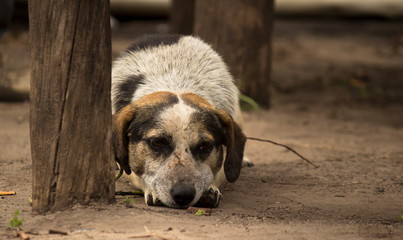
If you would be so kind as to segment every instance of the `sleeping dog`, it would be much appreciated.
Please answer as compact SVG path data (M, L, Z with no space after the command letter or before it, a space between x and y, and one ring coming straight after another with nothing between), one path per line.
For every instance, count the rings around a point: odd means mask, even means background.
M217 207L221 199L221 194L218 188L223 181L233 182L237 180L240 174L246 138L241 129L242 121L238 98L239 92L222 58L207 44L196 37L176 35L151 35L139 39L113 63L112 74L113 143L115 159L127 175L132 185L144 193L146 204L180 208L196 205L204 207Z

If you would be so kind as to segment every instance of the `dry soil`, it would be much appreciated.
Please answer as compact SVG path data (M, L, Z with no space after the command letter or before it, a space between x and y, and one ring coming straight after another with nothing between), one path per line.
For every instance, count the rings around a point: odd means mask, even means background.
M22 229L33 239L127 239L141 235L155 234L152 239L403 239L403 221L400 217L403 213L403 23L398 21L348 20L277 20L274 34L273 55L273 82L272 109L244 113L246 135L253 137L266 138L286 144L293 148L320 166L316 169L285 149L274 145L252 141L247 141L246 154L256 166L243 169L239 180L233 184L225 184L222 188L224 198L219 207L213 210L211 216L198 216L183 210L146 206L142 196L117 197L116 204L108 205L75 206L70 209L49 214L45 216L32 216L29 200L31 193L32 165L30 155L29 126L29 102L0 102L0 190L17 191L17 195L0 197L0 239L12 239L16 235L7 227L16 210L22 210L20 217L24 218ZM29 74L29 45L26 31L19 29L5 35L0 43L5 75L13 81L26 81ZM144 33L166 32L168 28L165 21L123 22L113 35L114 56L128 45L134 37ZM122 178L117 183L117 190L131 190L130 185ZM49 234L50 229L66 231L67 235Z

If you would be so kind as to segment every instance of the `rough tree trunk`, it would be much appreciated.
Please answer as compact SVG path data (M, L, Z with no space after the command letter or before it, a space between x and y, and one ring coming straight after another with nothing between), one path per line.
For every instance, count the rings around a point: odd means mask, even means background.
M35 213L44 213L65 208L70 205L76 203L86 204L94 200L109 203L115 201L114 190L114 164L110 142L111 136L111 105L110 101L111 51L111 44L108 0L99 1L95 4L90 0L61 0L55 1L29 0L29 7L31 48L31 100L30 117L31 151L33 166L33 187L32 191L33 209Z
M196 0L195 10L194 34L199 36L211 44L223 56L225 61L229 66L232 73L238 81L238 86L244 94L250 96L263 107L270 107L270 90L269 85L271 77L271 42L274 17L274 0Z

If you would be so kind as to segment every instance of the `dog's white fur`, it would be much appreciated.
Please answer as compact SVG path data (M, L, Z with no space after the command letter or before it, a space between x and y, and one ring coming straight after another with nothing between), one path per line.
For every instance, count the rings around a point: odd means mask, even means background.
M196 195L194 199L189 205L193 205L208 188L218 191L218 187L226 177L222 166L218 173L213 174L211 170L207 164L200 164L187 158L186 152L191 142L195 142L199 136L189 130L190 120L193 113L199 110L184 103L181 98L181 94L192 93L201 97L218 109L222 109L229 114L238 125L242 127L242 120L238 98L239 92L226 66L219 55L208 45L199 39L191 36L183 36L169 44L160 44L155 46L128 50L114 62L112 70L112 114L117 114L122 108L119 104L119 95L122 90L122 86L130 76L141 76L130 98L130 103L135 103L150 94L157 92L169 92L175 94L180 99L178 103L164 110L158 117L166 128L173 131L173 141L179 145L173 155L178 154L182 156L176 156L177 160L168 161L185 161L186 171L178 171L189 178L200 179L194 183L196 190ZM137 176L133 171L128 178L135 188L143 190L145 194L146 202L151 202L148 198L152 196L152 202L159 200L168 206L177 206L169 194L176 177L169 172L169 166L161 165L156 174L151 175ZM153 130L146 134L152 136L158 134L158 130ZM146 170L152 167L145 164ZM215 161L211 156L208 161ZM127 148L134 148L134 145ZM218 156L218 152L213 154Z
M114 62L112 74L112 101L119 90L117 86L119 82L126 81L127 77L131 75L140 75L144 76L144 82L137 89L131 100L135 101L148 94L158 91L185 92L192 92L199 95L218 108L223 109L229 113L237 121L241 120L238 99L239 92L226 66L219 55L207 44L197 38L189 36L183 36L176 44L160 46L126 53ZM113 104L112 113L116 112L115 104Z

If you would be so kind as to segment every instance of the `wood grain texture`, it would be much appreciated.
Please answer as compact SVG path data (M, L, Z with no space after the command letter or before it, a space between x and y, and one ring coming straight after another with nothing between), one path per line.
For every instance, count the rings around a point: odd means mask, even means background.
M271 58L271 44L274 16L274 0L257 0L253 1L245 0L196 0L195 10L194 33L209 43L223 56L225 61L229 66L231 72L238 81L238 85L242 92L255 100L263 107L270 107L270 101Z
M31 151L33 166L33 186L32 195L34 212L39 213L62 209L74 203L86 204L92 201L114 202L114 164L111 146L111 105L110 101L111 75L111 44L108 0L94 2L90 0L63 0L53 1L29 0L30 37L31 43L31 100L30 117Z
M170 15L170 32L178 34L191 35L193 31L194 19L194 10L195 0L172 0Z

